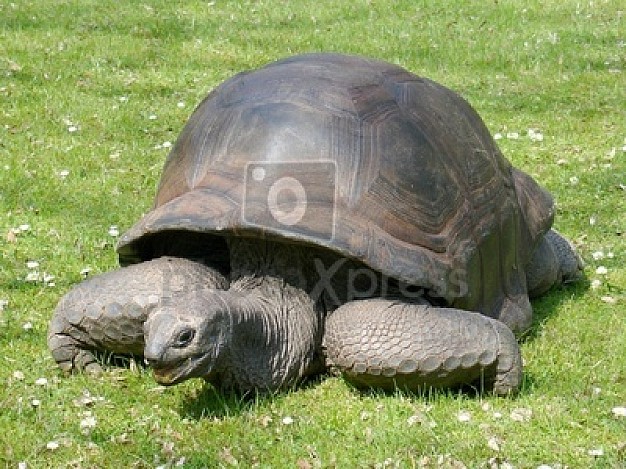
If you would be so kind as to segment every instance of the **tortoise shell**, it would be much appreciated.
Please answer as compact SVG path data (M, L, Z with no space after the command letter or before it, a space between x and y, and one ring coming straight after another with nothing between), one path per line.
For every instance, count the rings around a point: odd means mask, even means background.
M119 239L118 251L122 265L155 257L154 242L160 233L174 233L183 244L188 232L228 236L271 237L323 247L363 263L382 274L426 289L454 306L495 315L504 297L526 295L524 269L539 238L551 227L553 212L552 198L527 175L513 168L500 152L480 117L463 98L445 87L386 62L336 54L309 54L278 61L255 71L239 74L214 89L198 106L181 133L166 162L153 209ZM205 236L207 251L216 238Z

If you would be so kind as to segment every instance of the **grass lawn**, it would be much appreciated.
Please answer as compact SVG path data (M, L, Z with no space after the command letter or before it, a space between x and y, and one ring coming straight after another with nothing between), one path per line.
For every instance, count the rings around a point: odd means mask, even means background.
M414 467L617 468L626 465L626 242L626 9L620 0L474 1L359 1L275 2L249 1L174 2L147 0L142 2L17 0L0 4L0 465L13 468L72 467ZM443 83L464 95L483 117L507 157L547 186L558 203L556 227L575 242L586 262L587 282L553 291L535 303L536 322L522 344L526 374L520 395L509 399L442 392L425 395L358 393L337 377L326 377L293 391L249 402L218 394L198 380L167 389L157 386L148 371L134 367L110 370L99 378L61 376L46 347L47 324L57 300L89 270L91 275L116 268L115 238L149 209L166 154L196 104L214 86L235 73L293 53L308 51L340 51L382 58Z

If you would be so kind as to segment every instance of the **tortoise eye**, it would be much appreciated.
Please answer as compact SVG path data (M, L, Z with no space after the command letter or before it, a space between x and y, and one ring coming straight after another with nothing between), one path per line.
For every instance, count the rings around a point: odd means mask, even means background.
M179 348L183 348L189 345L195 336L195 329L185 329L179 333L174 344L174 347Z

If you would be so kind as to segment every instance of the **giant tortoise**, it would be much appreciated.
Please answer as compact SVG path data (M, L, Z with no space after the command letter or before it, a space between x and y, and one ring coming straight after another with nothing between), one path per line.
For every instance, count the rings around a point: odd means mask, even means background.
M582 263L568 241L551 228L554 212L553 198L528 175L512 166L502 155L478 114L456 92L386 62L338 54L309 54L284 59L251 72L238 74L213 90L194 111L166 161L153 208L120 238L118 248L121 269L85 280L62 298L51 321L48 342L53 356L63 370L101 371L98 352L144 356L158 382L168 385L199 376L219 387L242 391L282 389L329 367L336 368L355 386L413 390L471 384L506 395L520 386L522 363L515 334L530 327L532 314L529 298L581 276Z

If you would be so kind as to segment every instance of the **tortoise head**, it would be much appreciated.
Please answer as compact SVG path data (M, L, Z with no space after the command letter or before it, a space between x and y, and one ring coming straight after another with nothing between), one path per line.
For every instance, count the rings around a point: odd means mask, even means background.
M144 358L152 368L156 381L164 385L173 385L190 378L199 377L207 378L216 373L228 347L232 329L232 322L229 305L217 290L201 290L174 297L164 302L152 312L144 325Z

